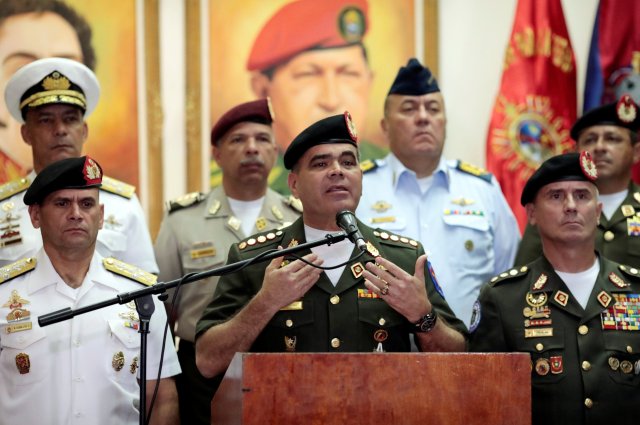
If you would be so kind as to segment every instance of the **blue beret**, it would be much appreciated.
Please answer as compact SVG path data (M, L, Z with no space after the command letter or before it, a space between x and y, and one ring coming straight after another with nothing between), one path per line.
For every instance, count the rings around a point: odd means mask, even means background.
M328 117L314 123L301 132L291 143L288 147L284 155L284 165L286 169L291 170L297 162L309 148L322 144L345 143L351 144L357 148L357 142L358 138L357 133L349 112L345 111L344 114L336 115Z
M415 58L411 58L405 67L401 67L387 95L397 94L400 95L413 95L417 96L440 91L437 81L429 69L425 67Z
M574 152L558 155L550 158L545 161L541 165L528 180L524 186L520 201L523 206L533 201L539 190L544 186L548 184L560 181L587 181L595 184L597 177L597 172L596 167L592 160L589 152L585 151L581 153Z

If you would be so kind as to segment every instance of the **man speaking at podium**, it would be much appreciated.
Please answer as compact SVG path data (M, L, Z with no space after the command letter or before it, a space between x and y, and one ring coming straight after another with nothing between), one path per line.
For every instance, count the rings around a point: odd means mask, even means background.
M348 260L362 252L350 239L300 252L305 261L281 256L269 262L252 265L221 278L212 301L196 327L196 363L203 376L211 377L224 371L236 352L370 352L374 351L407 352L411 350L410 335L414 333L417 346L423 351L464 351L466 347L466 327L454 315L442 296L421 244L411 239L367 227L348 213L339 216L353 219L360 231L353 235L363 238L365 253L353 261ZM292 193L303 203L303 215L290 226L276 232L260 233L231 246L227 264L252 258L266 251L324 238L326 234L341 231L335 217L342 211L355 211L361 196L362 182L356 131L349 112L319 120L300 133L287 148L284 157L284 165L289 171L288 183ZM342 267L324 270L317 267L331 267L345 263Z

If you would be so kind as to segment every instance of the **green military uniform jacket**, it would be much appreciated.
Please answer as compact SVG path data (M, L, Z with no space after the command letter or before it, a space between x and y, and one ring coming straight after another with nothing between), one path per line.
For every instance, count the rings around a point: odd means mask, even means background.
M471 328L470 349L477 352L530 352L532 365L532 404L533 424L561 425L638 423L640 401L640 332L639 328L640 282L639 271L599 257L600 271L586 308L581 307L546 258L541 257L529 265L503 273L482 289ZM628 322L627 330L622 330L624 321ZM616 327L616 315L620 321Z
M628 195L609 220L601 215L596 236L596 248L604 257L620 263L640 267L640 186L630 182L628 190ZM527 225L516 256L515 264L526 264L538 258L542 253L541 241L536 227ZM634 233L633 227L637 229Z
M294 303L276 314L254 342L251 352L279 352L288 351L311 352L370 352L380 348L385 351L410 352L410 333L416 329L408 320L366 289L361 271L365 263L375 261L372 255L367 253L351 265L347 265L335 288L324 272L316 283L303 297L300 303ZM261 287L267 262L263 262L221 278L212 303L208 306L197 326L197 336L211 327L227 320L248 303ZM358 221L358 226L365 239L370 243L369 252L379 251L380 255L390 260L409 273L414 274L416 260L424 251L421 244L407 238L399 238L382 230L374 230ZM301 218L289 226L276 233L270 232L255 236L230 248L228 264L250 258L269 250L305 242L303 222ZM466 329L463 323L456 318L436 288L430 273L426 271L425 283L430 301L441 317L453 327L466 336ZM307 250L299 253L300 257L311 252Z

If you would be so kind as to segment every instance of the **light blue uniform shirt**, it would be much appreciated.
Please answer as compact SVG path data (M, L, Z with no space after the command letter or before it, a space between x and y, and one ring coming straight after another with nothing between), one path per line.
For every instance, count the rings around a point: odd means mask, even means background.
M469 325L473 306L478 296L482 284L512 266L520 238L519 230L514 216L507 203L495 178L490 173L473 173L459 169L459 161L448 161L441 159L434 173L430 187L422 194L414 172L406 168L392 153L384 159L376 161L377 167L365 173L363 180L363 193L356 214L363 222L371 226L416 239L423 244L438 281L451 308L459 318Z

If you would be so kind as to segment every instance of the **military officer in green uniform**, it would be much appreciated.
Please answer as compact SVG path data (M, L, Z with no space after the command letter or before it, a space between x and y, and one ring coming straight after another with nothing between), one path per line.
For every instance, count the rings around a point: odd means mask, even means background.
M580 153L570 153L550 158L535 172L524 187L521 202L526 209L529 222L537 226L542 241L542 256L527 265L520 265L495 277L482 289L470 328L470 350L482 352L498 352L513 351L531 353L532 424L563 425L637 423L640 400L640 280L638 269L611 261L595 250L596 225L601 208L595 183L597 171L588 151Z
M571 137L577 141L577 149L591 152L599 174L597 182L600 200L603 204L603 210L597 227L596 238L596 247L601 254L610 259L621 263L640 267L640 187L632 181L632 166L640 160L640 143L638 143L638 130L640 126L640 118L637 106L629 95L624 95L618 102L596 108L583 115L574 125L571 130ZM527 225L514 264L524 264L533 260L541 253L540 238L535 227Z
M207 194L191 193L170 202L155 244L155 253L159 264L161 280L173 280L193 272L200 272L224 265L229 246L257 232L280 228L293 222L300 214L301 208L297 199L284 197L268 188L267 177L274 164L276 149L272 128L272 117L267 98L241 104L227 111L216 123L212 130L211 139L213 156L223 171L222 184ZM180 337L178 353L183 373L177 380L180 398L182 423L195 424L210 424L210 402L217 383L203 378L196 369L194 344L196 323L211 300L218 281L216 276L180 288L174 308L177 327L174 332Z
M207 377L224 371L235 352L343 352L410 351L410 334L415 334L418 347L425 351L463 351L466 347L466 327L453 314L441 294L437 283L426 268L426 256L421 244L411 239L368 227L357 222L367 246L362 256L353 261L348 261L361 250L348 240L300 253L304 260L280 257L267 263L257 264L221 278L213 300L198 323L196 348L198 369ZM349 112L319 120L299 134L288 147L284 157L285 166L291 171L288 180L292 193L300 199L304 208L302 217L289 226L278 231L263 232L231 246L227 263L254 257L266 251L323 238L327 233L340 231L335 219L338 212L355 210L361 194L362 174L359 165L356 131ZM339 266L327 270L317 268Z

